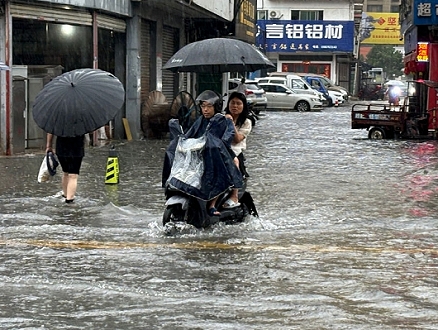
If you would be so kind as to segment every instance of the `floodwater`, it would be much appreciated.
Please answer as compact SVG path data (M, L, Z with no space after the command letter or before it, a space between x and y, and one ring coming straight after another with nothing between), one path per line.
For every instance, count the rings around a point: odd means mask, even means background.
M438 329L438 236L436 215L438 208L438 144L434 141L367 140L367 131L351 130L349 106L309 113L287 112L268 112L260 119L249 138L249 149L246 153L250 178L248 189L254 197L260 216L236 225L218 225L205 230L192 230L170 238L163 234L160 222L165 204L160 180L161 167L166 140L115 142L119 154L120 184L104 185L108 146L87 149L75 205L66 205L60 196L60 177L58 173L50 183L38 184L36 178L43 153L0 158L1 185L0 190L1 235L0 240L0 329L277 329Z

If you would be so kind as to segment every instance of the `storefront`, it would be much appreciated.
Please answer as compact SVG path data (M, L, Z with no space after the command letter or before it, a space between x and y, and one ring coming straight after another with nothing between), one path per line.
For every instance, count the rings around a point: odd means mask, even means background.
M16 85L21 85L24 80L23 92L17 100L18 95L14 95L9 110L5 109L4 114L5 123L2 134L6 154L20 152L26 148L39 148L44 143L45 133L35 123L32 118L32 108L35 97L47 82L54 77L65 72L80 68L91 67L105 70L114 74L124 81L125 71L125 65L124 56L120 57L119 52L126 49L125 35L126 31L126 24L124 19L87 9L62 6L54 4L44 5L13 2L6 5L5 25L9 27L6 37L11 36L11 42L5 44L11 70L9 79L12 85L12 95ZM24 122L24 126L19 131L25 134L18 134L14 128L12 134L8 133L19 122ZM20 118L20 110L16 111L17 104L24 104L22 111L24 119ZM4 106L8 108L8 101Z
M212 14L209 1L201 5L190 2L170 1L165 3L159 0L145 1L124 0L106 1L83 0L74 7L69 0L35 1L8 0L3 2L3 10L0 14L0 46L4 51L0 56L0 60L10 66L12 70L4 73L1 78L0 127L0 152L9 156L25 148L40 148L46 134L32 121L32 105L36 95L50 79L62 73L79 68L89 67L102 69L111 72L121 80L125 87L126 94L125 105L120 114L115 119L113 138L126 138L122 117L127 119L134 139L142 138L143 134L140 122L142 104L151 91L158 90L166 96L166 101L171 103L180 90L195 88L196 81L191 81L188 76L180 75L161 69L167 60L183 45L189 42L191 37L201 38L199 34L189 33L186 28L197 30L199 20L209 21L213 25L226 26L229 3L223 0ZM26 102L19 102L13 92L14 76L26 85L21 94ZM25 104L26 109L13 111L14 104ZM20 131L25 131L24 138L15 131L18 123ZM24 113L25 129L23 129L20 116Z
M277 71L284 71L323 74L348 89L350 80L350 59L352 58L354 47L354 21L300 21L278 20L258 20L257 45L273 62L277 63Z

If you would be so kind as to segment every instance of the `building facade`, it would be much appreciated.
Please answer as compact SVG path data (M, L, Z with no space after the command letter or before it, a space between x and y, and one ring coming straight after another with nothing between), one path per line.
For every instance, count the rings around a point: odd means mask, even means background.
M361 39L360 37L361 47L360 52L362 56L366 57L366 56L374 44L379 44L394 45L394 49L401 51L403 54L403 41L401 37L399 17L400 7L400 0L385 0L381 1L373 0L364 0L361 31L360 30Z
M364 9L362 9L366 12L381 12L394 13L398 13L399 11L400 4L400 0L364 0Z
M317 2L318 1L292 1L264 0L258 2L257 12L258 18L258 33L257 44L277 66L277 71L304 72L324 74L338 84L351 90L354 72L354 66L358 53L358 45L357 38L363 2L346 0Z
M428 126L429 131L433 131L436 139L438 135L438 0L402 0L401 4L400 17L401 30L404 42L404 70L406 75L410 75L413 81L424 82L415 86L415 92L409 96L409 106L416 107L423 113L427 113L429 125Z
M46 0L23 1L3 0L0 4L0 60L11 68L0 72L0 153L7 155L23 152L25 148L38 148L44 145L45 134L32 120L32 106L36 95L50 79L64 72L85 67L102 69L116 75L125 86L126 96L125 105L114 121L114 138L126 138L122 118L127 118L134 140L144 136L140 121L142 104L152 90L161 91L169 101L181 90L194 90L196 86L191 81L190 75L181 75L162 70L162 67L177 50L187 43L212 37L231 36L253 43L255 39L255 26L252 33L242 22L244 9L246 14L255 6L255 0L218 0L214 2L207 0Z

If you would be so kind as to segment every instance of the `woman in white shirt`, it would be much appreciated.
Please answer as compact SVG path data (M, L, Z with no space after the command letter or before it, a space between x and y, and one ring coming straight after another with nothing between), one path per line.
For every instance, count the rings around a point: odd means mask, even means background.
M235 132L234 138L231 144L231 147L236 156L236 166L238 166L244 178L249 177L244 162L245 159L242 151L246 150L247 137L250 133L252 129L252 125L251 121L248 117L249 111L246 98L244 94L237 92L233 92L229 97L227 106L225 110L226 114L225 116L233 121ZM233 191L229 198L224 205L225 208L229 208L239 206L238 197L238 189L233 189Z

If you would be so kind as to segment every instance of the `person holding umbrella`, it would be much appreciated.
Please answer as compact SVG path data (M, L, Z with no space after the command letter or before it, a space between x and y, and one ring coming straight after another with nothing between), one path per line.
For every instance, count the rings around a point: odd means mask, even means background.
M117 115L124 103L125 97L125 90L119 79L110 73L99 69L84 68L70 71L56 77L46 84L36 97L33 107L33 118L37 125L47 133L46 151L50 151L52 147L53 137L56 136L56 152L63 171L62 186L63 194L67 203L73 203L77 187L77 182L84 154L84 147L85 135L103 127Z
M56 154L63 171L62 182L62 191L66 203L73 203L77 188L77 183L83 158L85 153L84 149L85 135L70 137L66 137L56 136L56 148L54 153ZM52 151L53 134L47 133L46 152Z

